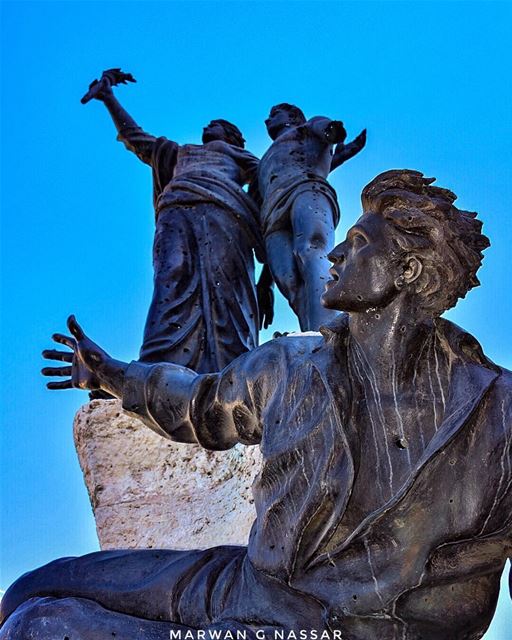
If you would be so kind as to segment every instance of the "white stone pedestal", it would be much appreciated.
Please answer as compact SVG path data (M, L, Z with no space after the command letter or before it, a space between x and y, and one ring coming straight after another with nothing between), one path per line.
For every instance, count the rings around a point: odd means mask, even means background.
M180 549L201 548L225 544L246 544L255 513L252 502L251 485L260 465L259 448L238 446L226 452L210 452L194 445L178 444L157 435L139 421L124 414L117 400L94 400L82 407L76 415L74 423L75 443L94 513L99 541L102 549L123 548L169 548Z

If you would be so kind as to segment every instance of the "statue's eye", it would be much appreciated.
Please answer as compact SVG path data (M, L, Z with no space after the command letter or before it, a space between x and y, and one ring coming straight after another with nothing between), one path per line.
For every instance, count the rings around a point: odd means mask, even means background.
M358 232L354 233L353 232L351 239L354 245L359 246L363 246L361 245L367 244L367 238L362 234Z

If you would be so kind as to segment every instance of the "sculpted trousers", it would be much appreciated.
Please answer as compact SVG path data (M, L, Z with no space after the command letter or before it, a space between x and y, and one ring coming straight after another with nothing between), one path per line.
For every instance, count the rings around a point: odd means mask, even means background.
M225 546L199 551L143 550L98 552L78 558L62 558L24 575L11 586L2 600L2 617L4 624L0 631L0 640L109 640L116 637L125 640L167 640L180 637L170 632L181 632L182 639L201 638L199 630L213 630L246 631L248 640L255 637L256 630L315 628L324 628L322 609L318 603L291 589L283 583L256 570L248 559L246 547Z

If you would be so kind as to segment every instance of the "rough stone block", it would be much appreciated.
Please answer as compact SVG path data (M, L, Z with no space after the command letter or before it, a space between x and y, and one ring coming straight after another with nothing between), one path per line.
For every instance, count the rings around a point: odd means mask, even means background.
M256 447L238 446L226 452L209 452L195 445L174 443L154 433L140 421L124 413L119 402L114 400L94 400L82 407L76 415L74 423L75 443L95 517L98 536L102 549L123 548L201 548L225 544L245 544L255 515L251 491L252 482L260 467L260 450Z

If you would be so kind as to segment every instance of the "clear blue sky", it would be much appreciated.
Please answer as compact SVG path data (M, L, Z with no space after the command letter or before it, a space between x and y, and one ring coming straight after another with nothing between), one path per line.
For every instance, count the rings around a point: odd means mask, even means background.
M119 66L137 76L138 84L119 88L118 97L146 130L183 142L199 142L202 126L212 118L224 117L239 124L253 153L262 154L268 143L263 121L271 105L284 101L297 103L309 116L320 114L343 120L351 136L368 127L368 148L333 176L343 213L338 238L358 216L360 189L381 170L403 167L422 170L459 194L459 205L479 212L492 243L481 272L482 285L447 316L477 335L490 357L512 369L510 281L511 212L510 143L512 138L510 29L512 10L510 3L419 2L408 3L238 2L111 2L4 2L2 6L2 445L2 571L0 587L4 588L20 573L58 556L82 554L97 548L94 524L72 442L72 415L86 398L82 391L48 392L39 374L41 349L50 347L50 334L64 329L66 316L73 311L89 333L115 356L127 360L136 358L151 290L151 247L153 227L150 171L115 141L114 128L100 103L79 104L90 81L108 67ZM504 640L512 622L510 602L504 601L488 640ZM280 300L274 331L298 328L285 304Z

